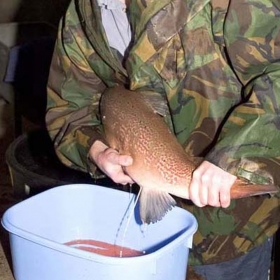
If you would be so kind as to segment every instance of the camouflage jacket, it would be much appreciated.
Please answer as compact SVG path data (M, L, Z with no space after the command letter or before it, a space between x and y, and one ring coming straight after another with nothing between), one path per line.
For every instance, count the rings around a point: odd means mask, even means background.
M146 0L139 1L132 0L129 9L129 16L133 33L132 44L128 55L122 63L115 51L109 47L102 25L100 12L96 0L72 0L66 14L61 20L48 83L48 107L46 119L49 132L54 141L56 151L61 160L67 165L80 170L89 171L87 156L89 147L93 141L102 137L102 129L98 115L98 105L100 97L105 88L120 83L125 83L133 90L147 89L157 91L166 97L169 103L172 129L187 152L195 156L201 156L229 172L254 182L280 184L280 93L280 5L278 0L165 0L158 1ZM209 264L227 260L241 255L261 243L268 237L273 235L277 229L280 218L279 197L256 197L236 200L226 209L208 207L198 208L185 201L179 201L181 205L195 214L200 227L194 237L194 246L190 256L190 264Z

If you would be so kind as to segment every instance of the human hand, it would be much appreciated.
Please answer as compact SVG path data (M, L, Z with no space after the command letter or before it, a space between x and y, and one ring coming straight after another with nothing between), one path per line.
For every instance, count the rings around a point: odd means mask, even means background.
M190 198L196 206L202 207L207 205L226 208L230 205L230 190L237 177L227 172L207 161L203 161L199 167L194 171L190 186Z
M109 147L100 141L98 140L94 142L89 151L89 156L95 163L100 169L103 172L115 182L123 185L130 184L134 183L132 179L124 172L123 167L130 166L133 162L132 157L125 155L121 155L115 150Z

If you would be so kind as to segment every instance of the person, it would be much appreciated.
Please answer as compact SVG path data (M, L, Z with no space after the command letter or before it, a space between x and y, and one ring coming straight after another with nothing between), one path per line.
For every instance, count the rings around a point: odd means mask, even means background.
M277 0L210 0L123 1L119 0L72 0L60 24L48 80L48 103L46 115L46 124L57 154L61 161L68 166L89 173L95 178L106 175L119 184L133 183L132 179L123 172L123 167L134 163L130 155L121 155L107 145L103 135L99 112L99 101L105 89L121 84L134 91L149 90L159 92L168 102L170 113L168 122L182 146L191 156L205 158L194 172L190 188L190 200L181 200L178 204L194 214L198 222L198 230L194 237L193 246L189 256L189 265L200 279L221 280L227 279L260 280L268 279L273 238L280 219L279 195L269 196L265 195L235 200L230 200L230 189L237 177L256 183L280 185L280 148L280 120L279 116L280 66L280 7Z

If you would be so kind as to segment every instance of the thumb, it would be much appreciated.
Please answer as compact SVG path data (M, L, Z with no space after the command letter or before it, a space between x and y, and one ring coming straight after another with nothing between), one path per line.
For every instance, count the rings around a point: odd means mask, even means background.
M123 166L130 166L133 162L133 160L131 156L125 155L119 155L118 160L120 165Z
M123 166L128 166L132 164L133 160L131 156L125 155L121 155L114 149L110 148L108 149L107 149L105 153L106 153L108 158L112 164L115 164Z

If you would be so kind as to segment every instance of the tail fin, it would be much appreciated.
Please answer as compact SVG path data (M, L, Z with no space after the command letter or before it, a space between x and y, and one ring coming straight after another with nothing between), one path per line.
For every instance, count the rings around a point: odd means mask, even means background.
M165 192L155 189L149 189L143 188L141 189L140 200L140 217L143 223L154 223L162 219L164 215L176 205L176 201L174 200L172 196Z
M231 198L234 199L242 198L247 197L260 195L269 194L274 194L278 192L279 192L279 188L277 186L273 185L258 184L254 184L248 183L240 179L237 179L231 189Z

